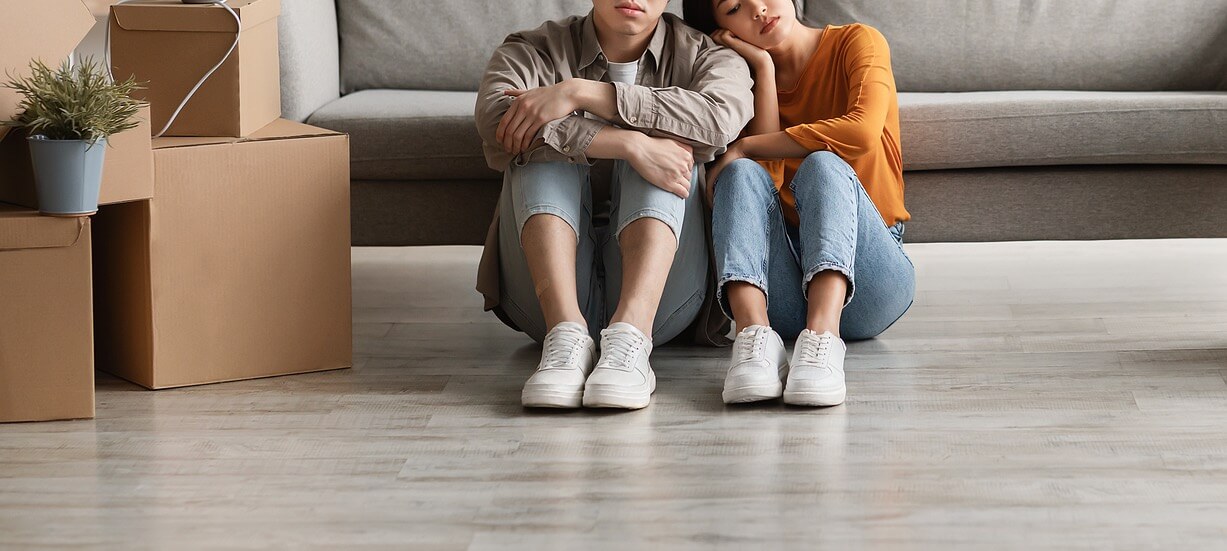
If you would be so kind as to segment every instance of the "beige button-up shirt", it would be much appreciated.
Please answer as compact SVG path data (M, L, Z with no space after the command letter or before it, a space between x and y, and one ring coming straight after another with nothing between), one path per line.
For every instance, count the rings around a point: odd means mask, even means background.
M539 133L536 147L516 157L506 152L496 140L496 129L512 101L503 91L553 85L573 77L609 83L607 64L596 36L592 13L546 23L534 30L513 33L494 51L479 90L474 114L487 162L494 170L505 171L511 163L563 161L592 164L586 153L595 135L606 125L637 130L653 137L668 137L691 145L697 163L710 162L732 142L753 116L753 85L747 65L738 54L719 45L672 14L663 15L639 64L636 85L614 83L618 116L609 122L580 111L546 124ZM486 311L497 308L500 298L497 210L485 243L476 289L484 295ZM722 313L714 304L715 292L710 292L694 334L699 342L726 344L722 331L728 328Z

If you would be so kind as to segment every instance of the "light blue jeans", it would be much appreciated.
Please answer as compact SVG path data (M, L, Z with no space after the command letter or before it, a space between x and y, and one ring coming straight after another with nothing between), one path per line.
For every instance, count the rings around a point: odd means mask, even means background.
M697 171L692 176L690 197L685 199L652 185L641 176L625 160L612 163L610 226L594 227L590 169L587 165L562 162L531 163L521 166L512 165L505 173L500 206L499 236L501 280L500 309L507 318L539 343L548 331L520 240L523 227L531 216L551 213L567 222L577 235L576 283L579 304L594 338L607 326L616 308L621 291L622 273L621 251L618 240L623 229L632 222L647 217L661 220L672 230L678 244L654 322L652 339L657 346L677 336L697 317L706 296L709 267L709 250L704 229L701 197L697 184Z
M769 322L784 339L794 338L807 326L807 284L819 272L830 269L844 274L850 282L840 322L841 337L847 340L871 339L884 331L904 314L913 301L915 286L914 266L902 248L903 223L888 228L850 165L831 151L811 153L801 164L790 186L796 200L800 228L791 227L785 222L778 192L768 171L752 160L741 159L729 164L719 176L715 191L713 218L713 239L719 279L718 298L725 315L733 318L724 289L731 280L752 283L767 295Z

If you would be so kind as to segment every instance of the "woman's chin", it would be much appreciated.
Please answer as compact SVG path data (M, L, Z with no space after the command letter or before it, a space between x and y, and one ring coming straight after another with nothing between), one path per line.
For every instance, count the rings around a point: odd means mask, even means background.
M755 46L764 50L770 50L778 46L783 43L786 36L784 33L769 33L769 35L755 37L755 40L747 41Z

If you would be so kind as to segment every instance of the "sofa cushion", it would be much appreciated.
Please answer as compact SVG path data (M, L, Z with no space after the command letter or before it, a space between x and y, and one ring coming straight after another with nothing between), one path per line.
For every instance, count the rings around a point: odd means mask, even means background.
M308 118L309 124L348 133L351 141L351 178L368 180L427 179L471 179L498 178L499 174L487 167L473 117L476 92L467 92L388 90L366 90L347 95L322 107Z
M369 89L476 90L493 50L512 32L537 28L544 22L588 13L592 8L591 0L345 0L337 2L338 24L341 41L342 88L346 92ZM669 2L668 11L680 15L680 0Z
M1052 0L804 0L805 19L815 25L860 22L879 28L891 45L893 68L900 91L953 91L1061 89L1084 90L1227 90L1227 2L1216 0Z
M1188 163L1227 164L1227 92L1124 92L1016 91L1010 92L926 93L901 93L899 97L903 156L906 170L1082 164L1153 163L1173 164Z
M1050 165L1140 163L1179 164L1192 163L1227 164L1227 93L1201 92L1144 92L1019 91L1015 92L903 93L899 96L904 163L907 170ZM344 96L313 113L308 123L351 134L352 178L369 180L472 179L497 179L500 175L486 166L473 118L474 92L368 90Z

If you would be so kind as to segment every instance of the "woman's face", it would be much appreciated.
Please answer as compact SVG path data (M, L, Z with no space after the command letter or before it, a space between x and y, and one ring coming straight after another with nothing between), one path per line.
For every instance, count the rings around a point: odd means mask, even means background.
M795 8L791 0L712 0L714 8L715 22L722 28L731 31L735 36L760 48L769 49L780 44L797 23Z

